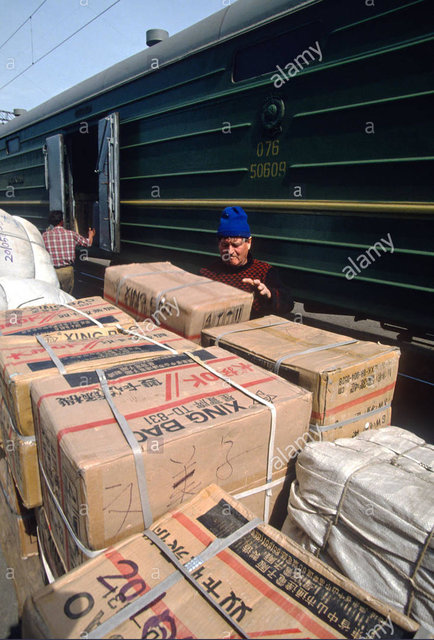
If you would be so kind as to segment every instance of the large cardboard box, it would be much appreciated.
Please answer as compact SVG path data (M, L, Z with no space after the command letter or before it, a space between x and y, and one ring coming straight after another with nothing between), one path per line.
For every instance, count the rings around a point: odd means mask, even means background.
M119 365L105 370L111 396L116 409L124 417L140 448L139 458L144 464L150 510L154 519L181 503L213 481L235 494L266 484L267 478L280 480L285 471L275 471L273 464L275 450L302 439L307 432L311 406L310 393L223 350L214 348L194 352L194 356L224 377L224 381L186 354L173 355ZM56 527L53 514L57 509L50 504L50 488L78 540L89 549L98 550L144 528L144 522L133 453L104 395L96 373L91 370L86 387L79 386L82 373L34 381L31 391L35 420L41 467L44 504L57 546L68 569L84 560L75 543L60 519ZM255 504L264 504L264 490L257 495ZM232 385L242 385L242 390Z
M1 515L2 513L1 525L4 534L6 529L9 535L14 541L18 541L19 545L20 554L22 558L27 558L33 556L38 555L38 549L36 533L36 523L33 511L26 509L22 503L18 494L5 457L0 453L0 487L1 485L0 498L2 504Z
M217 487L210 486L181 508L170 512L152 526L153 544L146 534L132 537L32 595L26 603L23 619L23 636L34 638L103 638L107 637L138 638L340 638L386 637L391 638L413 637L420 626L373 597L271 527L253 522L253 514ZM183 565L189 577L177 570L176 561ZM224 539L220 546L212 548L217 538Z
M279 375L313 392L313 408L311 420L311 439L334 440L339 437L352 437L365 430L389 425L391 418L391 406L397 375L400 352L399 348L376 343L356 340L349 337L304 325L272 315L244 323L223 328L212 328L203 330L202 341L203 346L219 345L269 370L277 371Z
M23 436L17 430L7 408L4 398L0 395L0 432L3 438L3 448L11 473L24 505L29 509L39 506L42 502L42 498L40 484L36 440L34 435L30 436Z
M0 336L7 336L16 335L29 336L54 332L75 332L91 328L101 328L95 321L105 326L112 325L119 323L124 324L131 323L131 317L100 297L90 297L71 301L68 305L50 304L3 311L0 311Z
M108 267L105 272L104 297L126 311L137 319L149 318L148 322L164 326L194 341L199 342L201 330L208 327L220 326L249 320L253 299L253 295L230 286L187 272L167 262L156 263L136 263L125 265Z
M68 373L108 366L112 364L151 357L169 352L167 347L175 351L194 348L195 344L168 331L161 330L135 335L116 335L99 338L55 343L50 345L48 350L39 344L37 346L22 344L18 340L4 339L0 338L0 387L17 430L24 435L32 435L34 431L29 389L32 380L56 376L59 372L59 367L56 363L56 358ZM86 385L85 375L78 384Z
M71 331L52 331L46 334L43 330L39 333L34 335L28 335L14 334L4 337L0 337L0 345L17 344L39 346L37 335L42 337L48 344L59 342L69 342L79 340L93 339L108 336L112 336L122 334L125 330L130 331L137 331L138 327L138 323L131 318L130 321L122 324L118 323L99 326L95 324Z

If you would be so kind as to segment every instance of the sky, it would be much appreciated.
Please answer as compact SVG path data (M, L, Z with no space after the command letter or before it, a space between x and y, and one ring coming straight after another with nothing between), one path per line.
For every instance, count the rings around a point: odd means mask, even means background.
M0 0L0 110L12 111L16 108L30 109L108 67L146 48L146 30L153 28L165 29L172 35L231 4L236 0ZM70 38L53 51L47 53L68 38ZM78 30L93 19L90 24L73 35Z

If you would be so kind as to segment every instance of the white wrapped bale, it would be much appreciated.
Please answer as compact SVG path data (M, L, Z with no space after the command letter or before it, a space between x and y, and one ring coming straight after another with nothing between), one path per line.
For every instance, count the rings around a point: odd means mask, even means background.
M33 224L26 220L17 216L12 216L0 209L0 277L29 278L46 282L51 285L59 287L58 279L49 254L46 250L41 234Z
M374 595L409 615L433 632L434 628L434 448L412 433L396 427L387 427L381 430L366 432L355 438L307 444L299 456L296 467L297 479L292 485L287 518L281 531L326 561Z
M39 280L27 278L0 277L0 311L40 305L45 304L65 304L76 299L60 289L56 286L51 285L46 282Z

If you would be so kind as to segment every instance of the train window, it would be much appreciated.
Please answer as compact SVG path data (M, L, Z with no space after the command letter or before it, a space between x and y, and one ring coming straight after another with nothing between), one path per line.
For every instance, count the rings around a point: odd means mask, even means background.
M285 69L285 65L293 64L295 69L301 70L305 67L310 66L322 60L322 52L320 42L320 38L322 31L320 23L311 23L295 30L290 31L268 40L256 43L237 52L235 56L233 74L233 80L236 82L270 73L279 71L278 67Z
M7 154L11 154L18 153L20 149L20 142L19 137L15 137L6 141L6 148Z

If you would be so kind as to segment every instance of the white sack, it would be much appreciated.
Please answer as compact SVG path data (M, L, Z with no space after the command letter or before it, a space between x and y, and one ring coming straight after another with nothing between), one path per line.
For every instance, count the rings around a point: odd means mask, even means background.
M0 208L0 277L30 278L44 281L54 286L59 286L58 279L49 254L46 250L41 234L33 224L26 220L17 216L11 216Z
M304 547L322 558L375 596L387 602L434 631L434 540L431 533L434 527L434 448L412 433L396 427L388 427L363 433L355 438L339 439L334 442L309 443L299 455L296 467L297 480L292 484L287 517L282 531ZM414 579L414 593L411 587L410 577Z
M45 304L63 304L75 300L75 298L62 290L58 286L54 286L40 280L33 279L6 277L0 277L0 311Z

